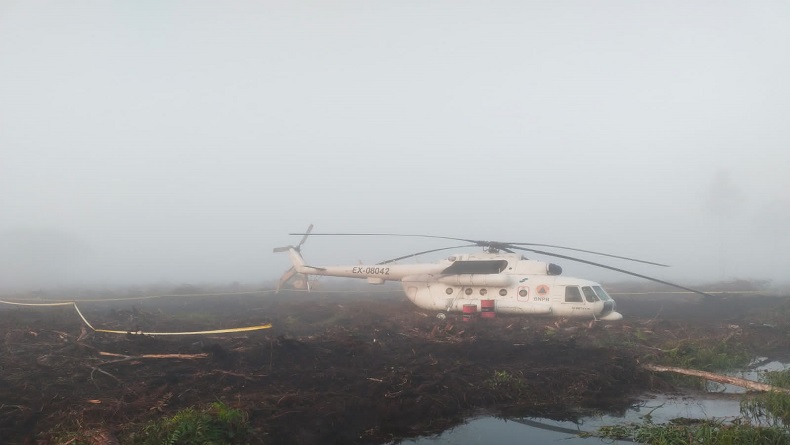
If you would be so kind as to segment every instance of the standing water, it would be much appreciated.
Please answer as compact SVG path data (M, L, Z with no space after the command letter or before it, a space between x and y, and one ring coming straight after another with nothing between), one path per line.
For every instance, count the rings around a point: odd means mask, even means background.
M503 445L533 445L552 443L559 443L572 445L601 443L614 444L632 443L625 440L616 441L594 437L579 437L584 433L595 433L600 426L640 423L648 419L657 424L664 423L676 418L732 420L740 416L740 399L736 396L721 394L699 393L692 396L674 396L664 395L652 396L627 411L623 417L615 416L585 417L576 422L531 418L504 419L493 417L480 417L445 432L437 436L423 437L400 442L411 445L482 445L492 443Z

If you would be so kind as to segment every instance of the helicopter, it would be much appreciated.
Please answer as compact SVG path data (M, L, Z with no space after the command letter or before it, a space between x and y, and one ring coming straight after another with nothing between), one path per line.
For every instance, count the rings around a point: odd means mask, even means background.
M622 320L623 315L616 311L616 303L599 283L586 279L562 276L562 268L557 264L529 259L515 251L525 251L587 264L624 273L706 296L709 294L666 281L588 260L546 251L542 248L562 249L664 267L669 267L664 264L604 253L555 245L515 242L486 241L440 236L385 233L312 233L312 223L305 232L288 234L303 236L298 244L275 248L274 252L288 252L293 266L281 276L278 288L295 279L299 287L309 287L308 276L313 275L364 279L371 284L378 285L390 281L400 281L404 291L409 300L422 309L437 312L437 317L443 319L451 312L462 312L473 304L476 312L491 310L496 313L594 319L606 321ZM464 242L463 245L426 250L373 264L326 266L313 266L307 264L301 254L301 247L311 234L315 236L394 237L428 238ZM435 263L395 264L398 261L434 252L467 247L483 247L483 252L455 254Z

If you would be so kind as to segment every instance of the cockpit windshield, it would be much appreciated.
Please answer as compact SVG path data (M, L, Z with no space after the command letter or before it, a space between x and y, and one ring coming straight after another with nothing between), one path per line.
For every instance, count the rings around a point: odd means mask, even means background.
M593 291L593 289L589 286L584 286L583 288L582 286L582 291L587 302L593 303L594 302L598 301L599 299Z
M598 296L601 300L606 301L612 300L612 298L605 292L601 286L594 286L593 288Z

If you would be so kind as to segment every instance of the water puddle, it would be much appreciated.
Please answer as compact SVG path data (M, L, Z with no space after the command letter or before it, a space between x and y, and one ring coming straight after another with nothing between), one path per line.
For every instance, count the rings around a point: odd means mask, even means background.
M582 433L593 433L603 426L641 423L648 419L656 424L663 424L675 418L733 420L741 416L740 403L744 389L736 386L708 382L705 390L684 395L645 395L641 402L633 406L622 416L608 415L582 418L577 422L561 421L539 418L517 418L505 419L487 416L473 419L464 424L444 432L437 436L423 437L400 442L409 445L479 445L494 443L502 445L515 444L524 445L554 443L571 444L592 444L596 443L617 444L632 443L624 440L616 441L591 437L578 437ZM753 364L752 368L746 371L731 373L730 375L760 382L765 371L782 371L790 368L790 364L764 359Z
M440 445L445 444L468 445L480 445L489 443L526 445L551 443L578 444L605 443L610 444L627 443L631 442L578 436L584 432L592 433L602 426L644 422L645 416L649 416L654 423L663 423L675 418L715 418L725 420L731 420L740 416L740 397L723 394L700 393L693 396L676 396L664 395L646 396L644 401L628 410L624 416L612 416L586 417L577 422L559 421L537 418L502 419L493 417L480 417L445 432L438 436L418 438L400 443L414 445Z

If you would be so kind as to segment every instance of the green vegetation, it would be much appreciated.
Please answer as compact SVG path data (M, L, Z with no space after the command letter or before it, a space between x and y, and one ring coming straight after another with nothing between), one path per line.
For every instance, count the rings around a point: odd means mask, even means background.
M291 316L293 315L288 315L282 323L286 326L290 328L294 326L299 322L298 318Z
M231 408L221 402L216 402L206 409L200 410L190 407L177 412L172 416L153 421L143 426L141 430L131 435L126 443L137 445L233 445L245 443L251 432L248 423L248 415L243 411Z
M753 355L741 344L730 344L726 341L713 341L709 339L700 339L696 340L684 340L663 348L661 354L652 354L643 361L666 366L685 368L711 372L719 372L745 368L753 360ZM669 374L661 377L680 387L689 387L701 389L707 388L708 382L703 378Z
M657 356L657 362L663 365L694 369L713 372L718 371L730 370L746 366L754 359L743 345L737 344L729 344L725 341L712 344L703 340L684 340L661 355Z
M778 392L767 392L754 395L741 401L740 408L741 414L751 419L758 420L763 420L772 425L783 425L790 426L790 394ZM762 379L765 383L784 388L790 388L790 370L785 370L781 371L773 371L765 372Z
M484 385L491 390L502 391L506 391L511 393L515 396L519 395L527 390L527 386L522 376L515 375L505 370L501 371L497 371L495 370L492 377L484 381Z
M666 424L653 424L649 415L644 418L644 422L640 424L618 425L601 427L594 436L609 439L631 440L639 443L662 445L748 444L773 444L790 445L790 395L782 392L769 392L746 396L740 403L741 417L731 422L716 420L676 419ZM715 348L701 348L687 347L674 350L674 359L682 358L681 366L693 367L688 363L695 362L700 356L708 360L703 363L711 364L716 363L722 366L735 362L733 358L721 359ZM790 370L765 373L763 379L766 383L785 388L790 387ZM732 356L738 358L739 354Z
M763 445L783 445L790 444L790 432L786 429L777 426L765 427L755 426L747 422L724 423L712 420L701 420L678 419L666 424L655 424L648 422L637 424L601 427L594 436L609 439L632 440L639 443L654 445L712 445L716 444Z
M63 444L67 443L70 445L92 445L93 442L91 432L87 432L81 431L77 425L71 425L70 427L66 427L60 425L53 430L49 432L49 438L55 443Z
M790 368L782 371L769 371L764 373L763 378L764 381L772 385L784 388L790 388Z
M741 400L740 407L741 414L749 418L757 420L763 419L772 425L790 425L790 395L784 393L774 392L766 392Z
M646 332L643 328L637 327L635 328L633 332L633 337L641 343L643 343L648 340L649 336L648 332Z

